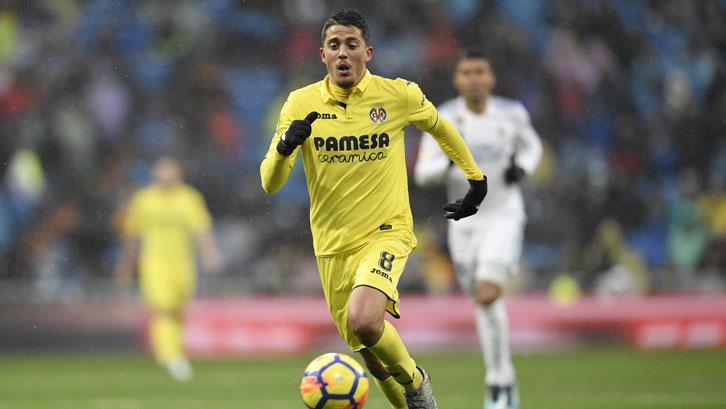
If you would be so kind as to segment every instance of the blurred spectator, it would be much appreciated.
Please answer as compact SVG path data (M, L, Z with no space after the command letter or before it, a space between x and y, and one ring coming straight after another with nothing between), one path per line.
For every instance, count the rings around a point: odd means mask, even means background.
M645 264L638 253L628 245L620 224L616 220L608 219L600 224L594 237L584 250L585 275L581 279L583 288L606 294L641 294L648 290L649 284Z
M238 261L225 274L232 286L202 286L209 291L318 291L314 286L291 286L258 270L282 271L287 261L263 256L284 235L296 235L299 245L286 250L301 266L310 263L307 213L308 199L304 186L289 183L278 198L266 198L259 187L257 170L286 91L323 73L325 67L307 63L319 45L320 17L344 5L339 0L178 2L170 9L165 1L106 0L43 2L9 0L0 12L0 231L0 277L24 277L37 281L37 294L48 300L70 302L92 297L95 289L86 285L95 278L108 278L120 246L111 233L114 205L142 182L154 157L170 153L184 158L191 182L201 188L216 218L232 223L230 229L256 238L251 244L228 233L220 245ZM606 219L618 224L621 245L645 263L636 288L649 281L657 289L678 289L686 285L675 272L691 271L693 278L707 270L723 277L723 239L725 234L726 110L726 0L632 2L625 0L452 1L406 2L374 1L346 3L363 9L376 37L370 38L376 54L373 69L386 76L407 78L419 82L436 105L451 97L450 74L460 47L485 43L499 77L497 94L523 101L547 146L543 164L525 188L530 217L523 262L543 278L563 272L588 271L592 267L583 255L588 243L602 241L601 227ZM300 215L293 226L269 226L268 210ZM685 196L679 188L679 177L687 168L700 183ZM414 207L414 216L438 229L444 222ZM431 193L411 187L411 202L429 200ZM450 288L439 276L432 292ZM409 288L419 289L423 280L411 280ZM548 280L532 280L533 285L545 286ZM596 285L590 276L584 287ZM259 204L272 199L273 207Z
M697 195L700 189L698 177L692 169L684 169L679 178L679 195L672 205L669 214L669 245L671 257L674 266L679 273L686 274L692 273L694 268L701 262L708 242L708 236L702 213L697 200Z

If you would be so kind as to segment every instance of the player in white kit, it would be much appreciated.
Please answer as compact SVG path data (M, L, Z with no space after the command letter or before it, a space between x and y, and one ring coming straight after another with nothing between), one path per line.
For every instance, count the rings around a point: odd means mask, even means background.
M542 153L542 144L530 121L528 112L520 102L490 95L496 80L486 55L477 51L468 51L458 61L452 82L460 95L438 107L439 113L456 127L468 145L477 163L488 178L489 190L487 200L475 215L459 221L449 221L448 238L449 250L461 286L477 303L476 320L486 368L485 409L515 409L519 407L515 370L511 360L508 321L503 302L500 298L510 276L517 273L526 218L521 190L517 182L535 170ZM414 174L415 182L422 187L445 183L449 199L461 197L469 187L466 179L452 167L450 159L440 150L432 137L423 135Z

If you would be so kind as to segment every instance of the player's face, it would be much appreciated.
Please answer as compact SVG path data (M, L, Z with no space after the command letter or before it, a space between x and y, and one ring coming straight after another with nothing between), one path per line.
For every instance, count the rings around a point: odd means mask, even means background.
M156 182L163 187L173 187L182 180L182 172L178 163L172 159L164 158L158 160L154 167L154 178Z
M364 75L366 67L366 63L371 60L373 53L372 47L366 45L361 32L358 28L350 26L338 25L333 25L326 30L326 34L323 46L320 50L321 59L325 64L331 80L337 86L348 89L357 85Z
M496 82L494 74L488 61L483 58L468 58L460 60L457 65L454 77L454 85L459 93L467 100L479 100L488 97Z

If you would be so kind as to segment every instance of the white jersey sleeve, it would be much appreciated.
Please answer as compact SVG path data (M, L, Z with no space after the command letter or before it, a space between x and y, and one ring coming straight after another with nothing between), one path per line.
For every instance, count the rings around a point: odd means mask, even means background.
M533 173L537 166L541 158L543 150L541 140L531 124L529 115L523 105L517 103L513 110L513 118L517 126L517 138L515 144L515 163L519 166L529 175Z

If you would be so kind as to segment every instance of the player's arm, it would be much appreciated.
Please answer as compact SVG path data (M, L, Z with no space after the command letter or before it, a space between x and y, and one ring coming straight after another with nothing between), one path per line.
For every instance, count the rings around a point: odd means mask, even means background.
M219 273L222 269L223 263L221 253L216 243L216 240L211 228L196 235L196 239L200 254L201 260L206 272L213 273Z
M509 184L517 182L525 176L533 173L537 166L541 158L543 150L541 140L532 125L530 120L529 115L524 107L519 105L516 111L515 121L517 125L517 137L516 141L515 152L512 157L510 166L505 172L505 181Z
M132 281L135 269L136 261L138 257L139 248L140 244L137 238L130 236L124 236L122 239L122 254L119 262L114 272L114 277L117 282L118 283L123 286L127 286Z
M443 206L446 212L445 217L456 220L475 214L487 193L487 179L476 163L472 155L460 134L450 122L438 114L434 106L426 98L416 83L407 82L406 87L408 98L408 115L410 122L415 124L420 129L430 134L437 143L442 151L462 170L468 180L470 188L464 198Z
M292 109L288 100L282 108L276 131L267 153L260 166L261 181L264 191L269 194L274 194L282 187L288 178L297 158L300 147L311 132L311 124L317 117L317 113L311 113L304 119L298 119Z
M119 285L128 286L132 281L138 257L140 245L136 232L138 227L138 217L135 209L137 200L132 199L129 204L119 211L121 246L121 255L114 271L114 278Z
M469 180L480 180L484 179L483 173L479 168L465 142L453 125L443 117L437 114L437 118L435 124L427 132L431 135L438 145L441 151L460 168Z
M424 187L429 187L443 183L444 180L451 166L452 162L439 147L434 139L427 133L423 133L419 147L418 155L414 171L414 180L417 185Z
M487 194L488 188L486 177L475 162L471 153L459 133L449 121L437 114L437 123L428 131L436 141L443 152L463 171L467 178L470 187L465 196L452 203L449 203L443 206L446 218L456 220L473 215L478 211L479 206Z
M191 205L186 208L190 209L187 213L187 223L195 237L202 264L206 272L213 273L217 273L221 271L223 266L223 259L214 235L212 223L212 218L203 196L198 191L194 191L189 197Z

